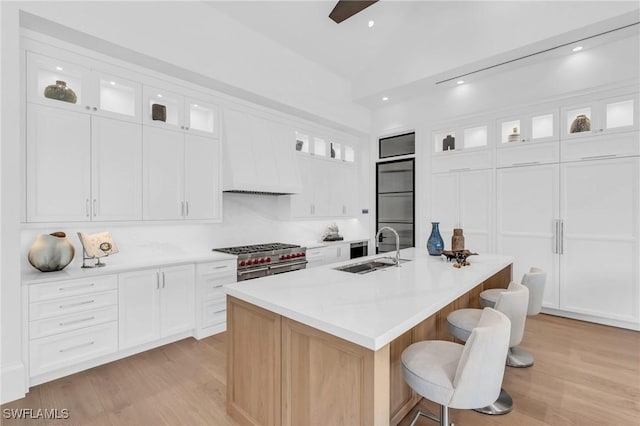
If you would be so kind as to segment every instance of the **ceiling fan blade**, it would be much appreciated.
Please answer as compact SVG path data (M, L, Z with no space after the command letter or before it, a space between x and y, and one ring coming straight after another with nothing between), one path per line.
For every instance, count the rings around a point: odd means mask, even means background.
M360 1L362 0L339 0L331 12L329 16L331 19L337 23L340 23L345 20L358 13L371 5L377 2L379 0Z

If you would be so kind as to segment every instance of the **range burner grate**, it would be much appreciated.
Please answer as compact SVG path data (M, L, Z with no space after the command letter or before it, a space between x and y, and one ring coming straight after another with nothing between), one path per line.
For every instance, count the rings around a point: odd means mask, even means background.
M279 243L268 243L266 244L261 244L242 246L231 247L225 248L213 249L213 251L217 251L229 254L235 255L256 253L270 251L280 250L301 247L298 245Z

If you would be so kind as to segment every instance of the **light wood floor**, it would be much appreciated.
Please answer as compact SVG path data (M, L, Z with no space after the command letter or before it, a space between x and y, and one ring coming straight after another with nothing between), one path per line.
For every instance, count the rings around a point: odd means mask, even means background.
M640 333L544 315L528 318L523 347L534 354L536 361L534 367L523 369L506 368L504 387L515 400L515 408L509 415L492 417L465 410L451 410L451 420L458 425L563 425L640 425ZM198 341L190 338L80 373L34 387L25 398L2 406L2 414L6 408L57 409L68 408L70 420L47 421L43 420L19 421L0 418L2 425L25 424L56 425L236 425L225 413L225 364L226 342L223 334ZM424 399L418 407L437 413L437 407ZM408 425L413 417L414 411L402 421L401 426ZM417 425L434 425L431 421L421 418Z

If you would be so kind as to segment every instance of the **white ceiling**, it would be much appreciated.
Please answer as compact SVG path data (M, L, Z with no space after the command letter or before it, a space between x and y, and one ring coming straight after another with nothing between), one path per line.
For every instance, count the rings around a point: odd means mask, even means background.
M382 0L340 24L336 24L327 17L336 1L300 1L211 1L207 4L249 28L275 41L351 82L354 100L369 106L379 105L381 97L408 92L406 88L422 81L432 85L437 81L584 37L639 20L640 6L638 1L412 1ZM369 20L376 21L373 29L366 26Z

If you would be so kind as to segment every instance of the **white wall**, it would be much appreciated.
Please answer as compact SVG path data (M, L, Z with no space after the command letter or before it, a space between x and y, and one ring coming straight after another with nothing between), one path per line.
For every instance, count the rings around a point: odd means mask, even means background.
M352 102L351 85L347 80L328 71L277 43L243 26L215 9L197 1L132 1L128 2L86 1L63 2L51 1L17 2L22 10L86 34L202 75L236 88L243 93L250 93L335 122L360 131L368 132L370 128L370 111ZM87 40L78 33L76 43L84 45Z
M438 87L426 95L415 97L407 101L377 109L373 113L373 128L371 140L371 148L375 159L377 155L377 140L380 136L416 129L416 245L424 248L430 231L429 184L430 174L429 165L431 149L430 132L435 123L453 120L459 117L505 112L509 114L517 108L575 94L581 91L617 85L637 84L640 77L640 41L637 33L632 37L620 39L572 54L528 62L523 66L503 72L480 75L461 86Z

